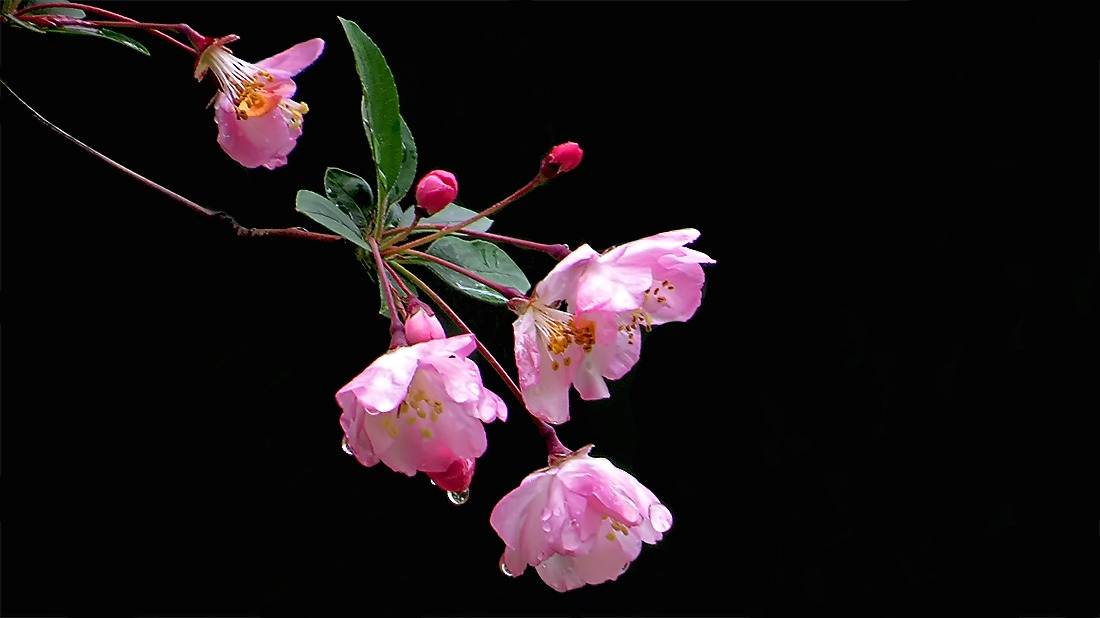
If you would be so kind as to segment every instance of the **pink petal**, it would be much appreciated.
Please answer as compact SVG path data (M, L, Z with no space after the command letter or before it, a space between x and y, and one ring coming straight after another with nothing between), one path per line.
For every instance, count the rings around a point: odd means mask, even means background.
M633 533L626 535L612 529L610 520L606 520L601 528L593 547L587 554L574 556L574 570L587 584L597 584L617 579L627 565L639 555L641 548L641 540ZM609 540L606 535L612 533L613 539Z
M389 351L377 359L361 373L337 392L336 399L343 410L354 410L357 403L367 410L369 414L392 411L403 401L408 392L408 388L416 371L418 362L415 352L410 352L411 348L406 347Z
M368 416L361 406L355 405L353 410L343 412L339 420L349 447L358 461L363 465L369 467L377 464L380 460L375 454L370 438L363 424L363 418Z
M525 388L537 385L539 380L540 357L534 310L529 308L513 322L514 342L514 353L520 386Z
M228 99L220 94L215 110L215 120L219 128L217 141L229 156L245 167L254 168L261 166L273 168L286 163L286 155L294 148L299 131L292 131L278 108L266 114L244 120L238 119L230 107Z
M583 577L576 571L573 557L555 554L538 565L536 570L542 580L551 587L559 592L564 592L584 586L586 583Z
M497 395L486 388L482 387L482 392L478 403L477 414L482 421L487 423L499 418L502 422L507 420L507 408L503 400Z
M514 549L519 549L522 541L521 534L523 521L530 517L538 518L540 511L546 506L547 492L554 477L543 470L526 476L519 486L504 496L494 507L490 516L490 524L507 546Z
M575 344L569 346L558 362L558 370L553 369L555 360L540 340L539 361L541 369L536 385L525 388L521 386L525 405L531 413L550 424L560 424L569 420L569 389L583 359L584 351ZM564 360L568 356L571 364L565 365Z
M622 265L606 261L602 258L593 260L583 274L578 278L574 298L570 307L576 313L591 311L604 311L615 313L632 310L641 306L645 292L650 286L653 280L649 265Z
M572 252L557 264L536 287L536 296L543 304L551 305L568 297L578 276L582 273L590 261L599 256L589 245L585 244Z
M298 44L273 56L257 62L256 65L267 70L285 72L292 76L297 74L310 65L320 56L324 48L324 41L318 37Z

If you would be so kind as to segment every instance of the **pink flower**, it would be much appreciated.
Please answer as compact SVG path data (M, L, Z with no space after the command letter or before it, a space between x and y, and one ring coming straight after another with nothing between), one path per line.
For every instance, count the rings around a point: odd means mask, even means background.
M490 514L491 525L506 545L501 561L502 571L516 578L531 564L546 584L560 592L615 579L639 556L642 543L655 544L672 525L672 515L650 490L606 459L588 457L589 445L561 461L527 476L518 487L503 497Z
M567 142L554 147L542 161L540 173L543 178L552 179L577 167L582 159L583 153L578 144L574 142Z
M610 395L605 379L621 379L636 363L640 355L641 337L638 330L667 322L688 320L699 306L704 278L700 263L714 263L707 255L684 247L700 235L696 230L688 229L659 234L619 246L599 255L585 244L566 257L536 287L530 302L513 304L520 315L513 325L516 362L525 405L534 415L553 425L569 420L568 392L571 384L585 401L606 398ZM564 301L568 311L560 307Z
M370 467L381 461L393 470L413 476L419 469L441 484L441 479L457 480L468 484L474 466L454 468L455 462L475 458L483 454L487 445L483 423L506 419L507 411L502 399L483 386L478 366L466 357L476 348L474 335L466 334L444 339L435 339L388 351L337 392L336 399L343 411L340 420L348 446L360 463ZM447 488L453 492L465 488L453 489L458 484L449 484Z
M446 337L443 327L430 308L423 304L418 302L415 308L410 306L411 314L405 322L405 334L408 344L414 344L436 339L441 339Z
M302 130L303 117L309 107L290 98L296 93L296 84L291 78L313 63L323 51L324 40L317 38L298 44L283 52L254 64L238 59L225 45L239 39L235 34L211 41L202 49L195 66L195 78L201 80L209 69L218 83L219 93L215 98L215 120L219 128L218 142L227 154L245 167L252 168L262 166L271 169L284 165Z
M453 201L457 195L458 187L456 178L452 173L442 170L433 170L423 176L416 188L415 195L418 206L428 215L434 215Z

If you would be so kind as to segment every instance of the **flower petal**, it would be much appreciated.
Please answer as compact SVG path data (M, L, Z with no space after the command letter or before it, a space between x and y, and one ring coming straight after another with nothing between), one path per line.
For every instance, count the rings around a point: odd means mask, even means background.
M324 49L324 41L318 37L304 42L299 43L284 51L256 63L260 67L268 70L285 72L292 76L297 74L310 65L320 56Z
M389 351L377 359L361 373L336 393L336 400L345 411L354 410L357 403L363 406L369 414L392 411L403 401L407 394L418 364L416 353L407 347Z

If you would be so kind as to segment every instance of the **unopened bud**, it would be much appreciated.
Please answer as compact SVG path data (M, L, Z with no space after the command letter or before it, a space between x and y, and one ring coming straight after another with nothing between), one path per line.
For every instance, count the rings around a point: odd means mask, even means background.
M551 179L563 173L570 171L579 165L584 153L575 142L567 142L554 147L543 160L541 165L540 174L544 179Z
M420 343L427 341L446 338L445 332L440 322L434 315L431 309L422 303L418 302L416 308L410 308L410 314L405 323L405 336L409 345Z
M417 208L421 215L434 215L454 200L457 195L458 187L456 178L452 173L442 170L433 170L422 177L416 188L415 195L417 203Z
M471 458L469 459L460 459L454 460L446 470L442 472L426 472L430 479L435 482L438 487L446 491L461 492L469 488L474 473L475 463L475 459Z

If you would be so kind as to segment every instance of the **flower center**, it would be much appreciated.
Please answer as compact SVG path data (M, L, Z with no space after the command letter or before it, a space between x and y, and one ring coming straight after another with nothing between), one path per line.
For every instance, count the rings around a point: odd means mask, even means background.
M578 345L587 353L591 351L596 342L594 323L583 319L576 319L572 314L544 306L532 304L532 308L536 309L536 316L535 323L539 334L546 343L548 350L552 356L562 356L572 344ZM559 366L558 360L553 360L552 369L557 370ZM571 363L571 359L567 357L561 360L567 366Z
M394 417L398 422L392 421L388 424L383 424L394 438L398 434L399 422L403 417L407 426L418 425L422 420L426 421L419 429L422 438L431 439L433 435L430 423L436 423L445 410L440 399L428 397L423 389L413 386L409 391L405 399L399 406Z

